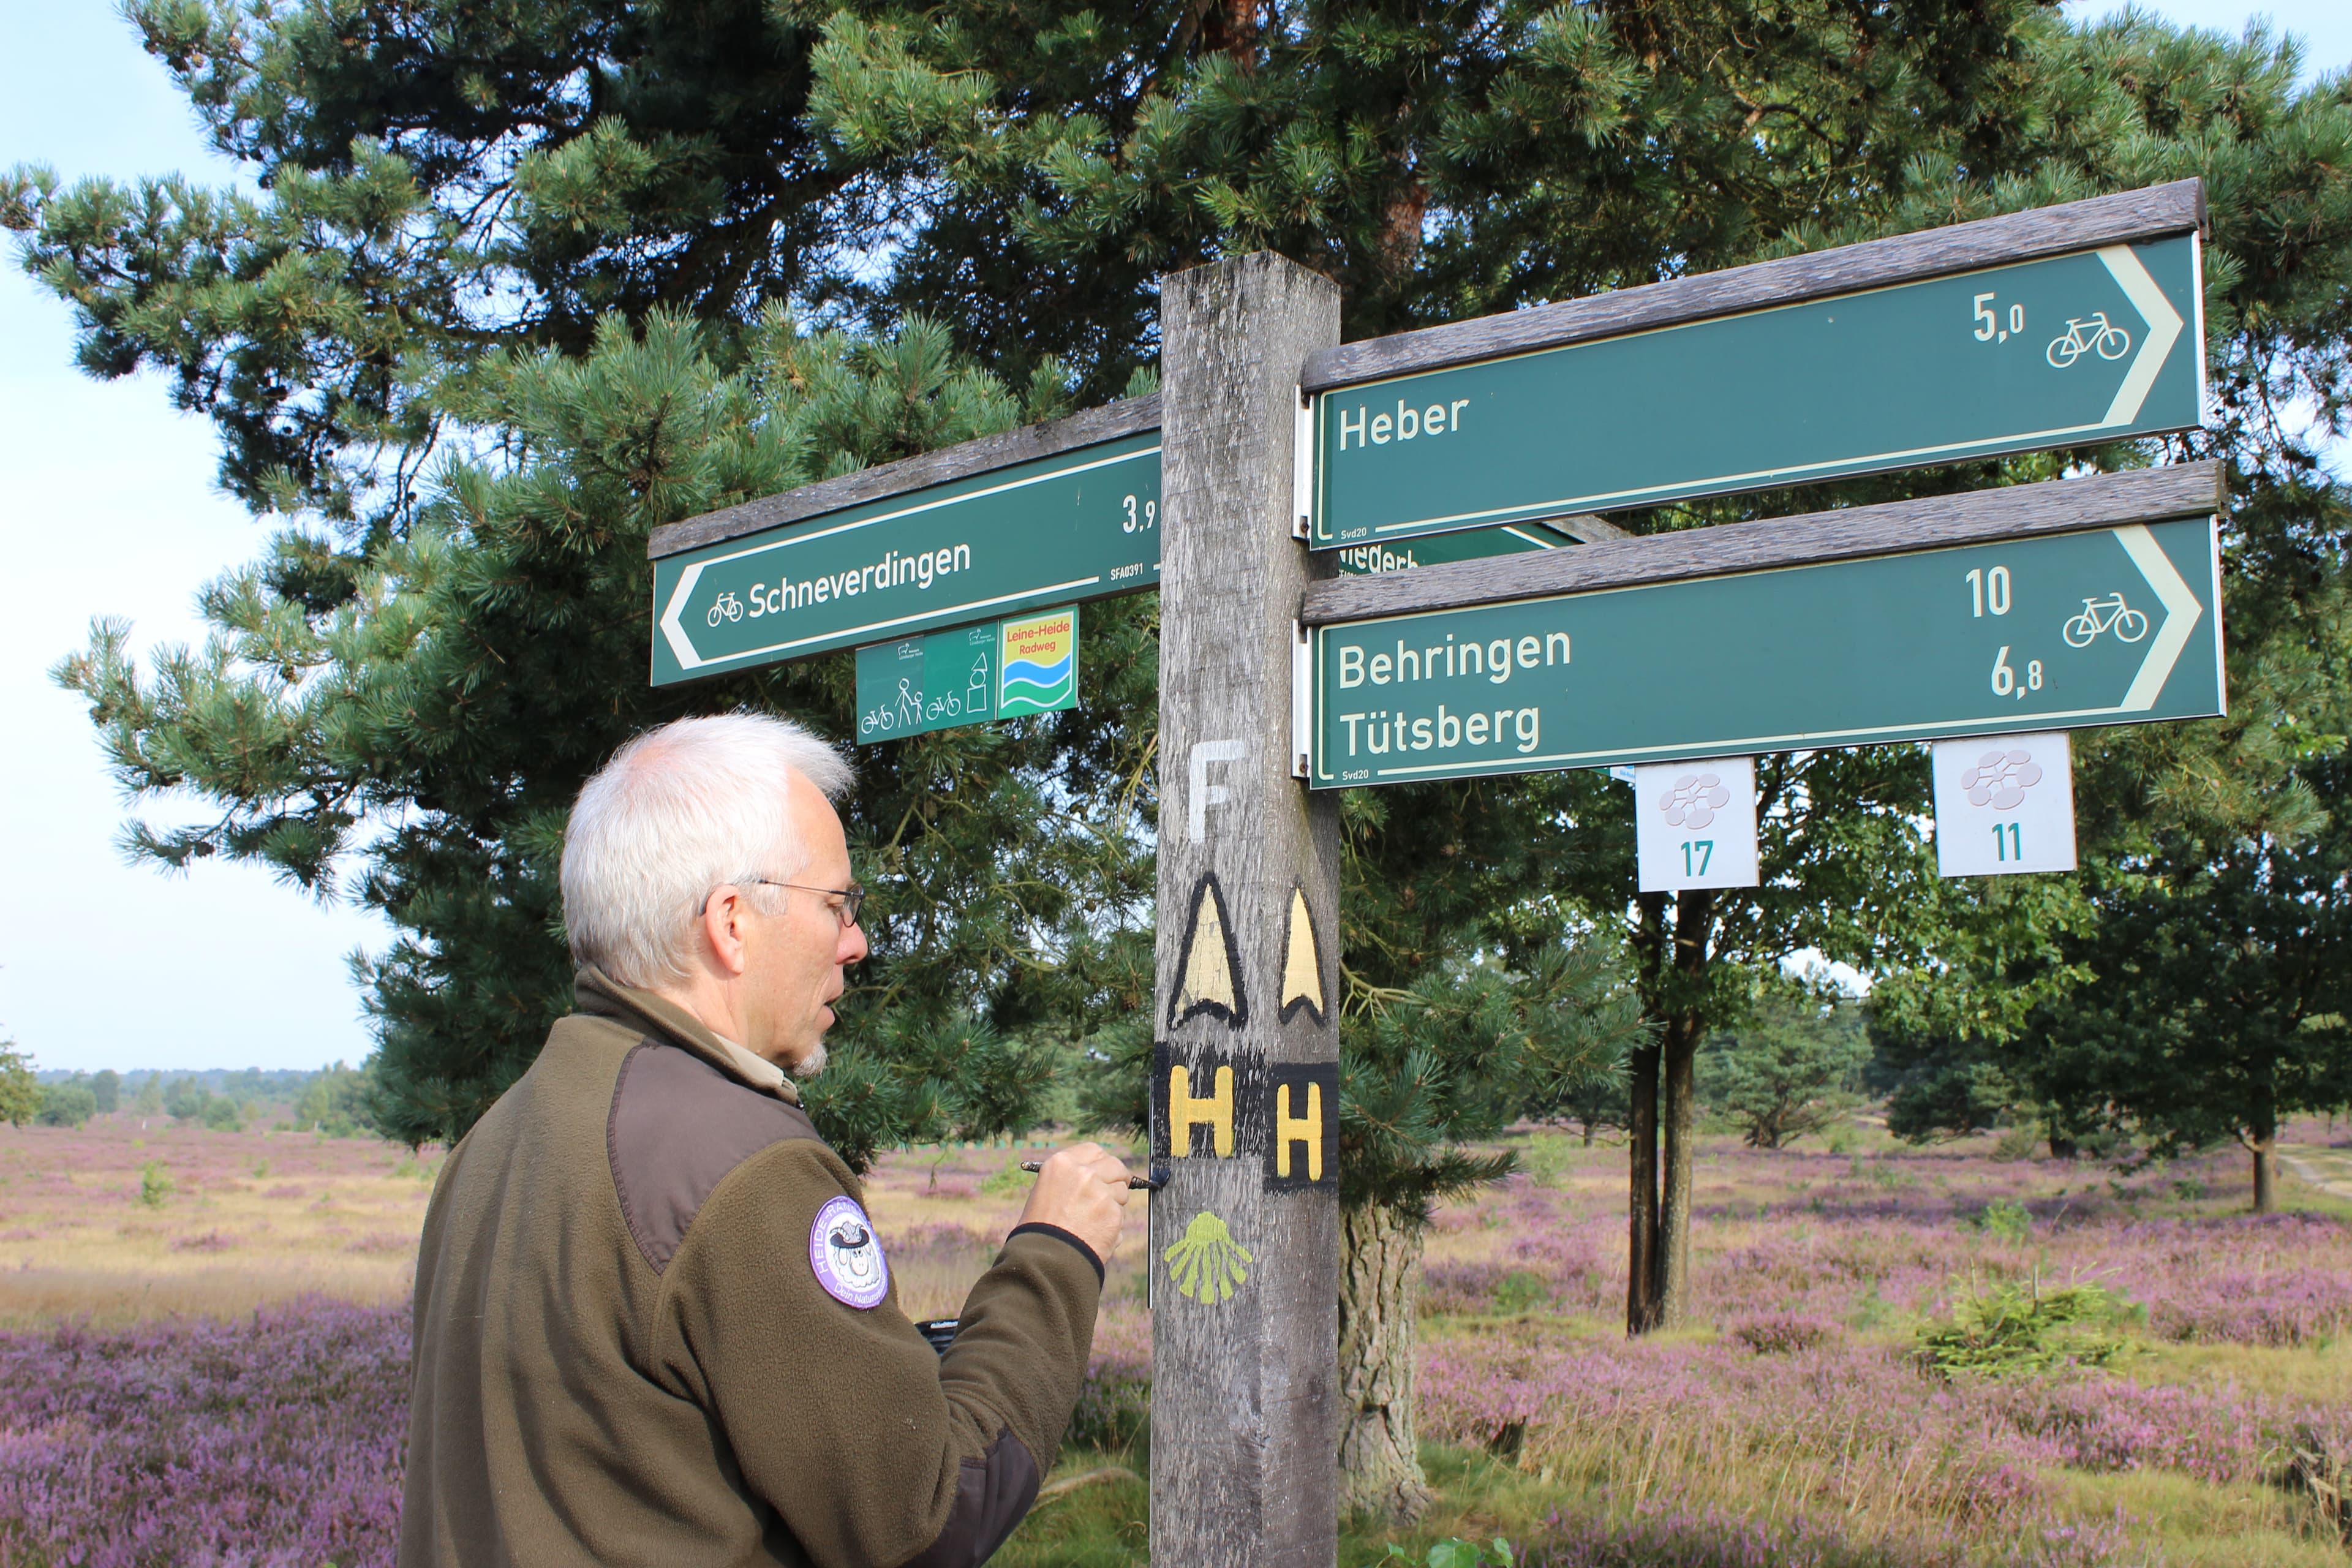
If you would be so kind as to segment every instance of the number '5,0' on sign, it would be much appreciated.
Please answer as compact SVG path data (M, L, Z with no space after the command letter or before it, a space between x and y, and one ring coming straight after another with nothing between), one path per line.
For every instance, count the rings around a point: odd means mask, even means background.
M1758 827L1752 758L1741 756L1642 765L1633 770L1636 800L1636 838L1639 886L1644 892L1759 886Z

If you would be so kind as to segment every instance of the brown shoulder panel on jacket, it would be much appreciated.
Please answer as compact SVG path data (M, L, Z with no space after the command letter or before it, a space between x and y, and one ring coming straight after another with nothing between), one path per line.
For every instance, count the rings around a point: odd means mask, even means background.
M1041 1477L1026 1447L1009 1431L1001 1431L982 1458L965 1458L961 1463L956 1498L941 1534L904 1568L980 1568L1026 1515L1036 1497Z
M741 1162L783 1139L820 1137L800 1108L740 1083L683 1048L647 1038L630 1049L616 1076L607 1129L608 1153L613 1177L627 1227L646 1262L657 1274L666 1269L710 1192Z

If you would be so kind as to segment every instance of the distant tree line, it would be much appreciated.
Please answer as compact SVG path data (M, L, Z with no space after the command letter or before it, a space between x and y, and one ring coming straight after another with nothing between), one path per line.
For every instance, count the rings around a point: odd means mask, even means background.
M227 1131L243 1131L266 1106L286 1107L275 1124L278 1130L316 1131L339 1138L375 1134L377 1082L371 1068L353 1068L341 1062L318 1071L241 1069L169 1075L161 1070L37 1071L30 1057L7 1041L0 1041L0 1121L19 1126L81 1127L96 1116L124 1110L139 1116L168 1116L177 1122Z

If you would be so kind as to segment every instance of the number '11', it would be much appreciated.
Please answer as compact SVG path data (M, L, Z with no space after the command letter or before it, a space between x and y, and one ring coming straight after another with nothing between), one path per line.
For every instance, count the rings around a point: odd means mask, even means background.
M1706 875L1713 845L1711 840L1685 840L1681 847L1685 863L1685 877ZM1697 852L1694 869L1694 849Z
M2002 824L1997 823L1992 826L1991 831L1996 842L1997 858L2001 863L2022 860L2021 839L2021 823Z

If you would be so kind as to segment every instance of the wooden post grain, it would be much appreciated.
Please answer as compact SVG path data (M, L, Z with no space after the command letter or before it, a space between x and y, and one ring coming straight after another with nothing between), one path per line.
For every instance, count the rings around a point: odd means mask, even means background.
M1338 847L1336 796L1312 796L1292 774L1291 697L1294 622L1312 566L1291 531L1297 381L1306 356L1339 342L1339 293L1328 281L1269 253L1173 274L1161 282L1163 454L1160 815L1152 1141L1171 1178L1152 1198L1150 1256L1154 1318L1150 1560L1192 1568L1329 1568L1336 1559L1338 1216Z

